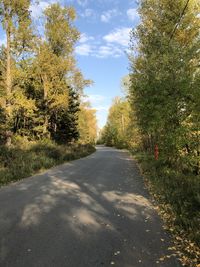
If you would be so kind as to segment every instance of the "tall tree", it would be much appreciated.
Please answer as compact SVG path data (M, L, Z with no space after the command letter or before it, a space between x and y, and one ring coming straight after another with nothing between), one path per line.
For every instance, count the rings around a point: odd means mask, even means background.
M126 100L128 99L116 97L114 100L112 105L109 111L108 118L106 125L104 128L100 138L102 139L104 143L111 146L115 146L119 148L127 147L131 148L135 148L138 143L139 143L138 132L137 128L134 124L133 117L134 119L133 114L131 111L130 103Z
M11 121L12 117L11 104L11 99L14 85L13 82L13 71L15 63L15 54L21 55L29 45L32 36L31 29L30 24L31 26L30 13L29 15L30 0L15 0L11 1L7 0L0 0L0 19L6 34L6 56L5 89L6 95L5 99L4 106L6 113L6 144L9 146L11 143Z
M67 108L63 109L62 111L57 118L57 129L56 134L57 140L66 143L67 142L68 143L76 141L79 139L78 122L78 118L80 102L79 96L78 94L73 88L69 87L68 105ZM59 140L58 139L59 136Z
M43 135L47 135L51 132L56 132L57 128L58 128L56 120L60 115L59 113L63 114L63 110L67 111L68 100L68 96L71 92L69 90L70 86L75 87L73 83L73 77L77 74L76 63L74 57L74 46L79 37L79 33L73 24L76 16L74 8L68 7L62 7L58 4L52 4L44 12L46 18L45 29L45 40L40 40L34 64L36 86L39 98L38 101L43 119L41 123ZM50 129L51 125L54 129Z
M161 154L173 165L180 165L181 152L188 144L188 124L186 124L187 119L192 117L193 109L197 100L195 96L197 89L197 85L198 75L196 71L197 67L196 61L199 56L199 20L198 16L200 8L199 2L195 0L187 1L179 0L181 1L164 0L160 1L150 0L143 0L140 7L141 23L137 29L132 34L132 48L135 52L135 38L137 39L138 47L138 51L131 58L132 65L130 99L133 106L136 110L138 122L143 138L145 147L152 151L156 143L159 143ZM196 154L195 149L192 153Z
M93 144L95 143L97 136L97 127L96 110L91 108L91 106L89 102L82 102L80 106L79 117L78 122L78 126L80 138L79 141L86 144L88 143Z

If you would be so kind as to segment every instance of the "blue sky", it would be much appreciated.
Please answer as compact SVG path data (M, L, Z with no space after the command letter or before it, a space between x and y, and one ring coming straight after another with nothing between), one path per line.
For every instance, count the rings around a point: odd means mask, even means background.
M72 5L76 9L77 17L75 24L81 34L81 37L79 43L77 43L75 51L79 68L81 69L85 77L94 81L94 85L85 89L85 94L88 95L93 107L97 110L98 125L101 129L106 122L108 111L113 99L116 96L122 95L121 84L122 77L128 74L129 63L125 52L127 51L128 47L130 30L138 24L139 18L137 11L137 7L136 0L63 0L43 0L38 2L40 4L33 3L31 7L32 15L36 21L41 16L42 12L49 4L57 2L61 3L63 5ZM1 29L0 32L0 44L5 42L5 37Z

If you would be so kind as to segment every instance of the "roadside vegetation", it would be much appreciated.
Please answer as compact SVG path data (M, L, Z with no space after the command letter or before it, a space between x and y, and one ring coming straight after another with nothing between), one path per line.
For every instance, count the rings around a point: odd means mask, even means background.
M97 131L96 111L91 108L89 103L84 100L84 88L92 84L91 80L85 79L78 68L74 53L76 43L80 39L80 34L74 25L76 13L72 7L63 7L57 3L48 6L40 19L41 25L35 22L30 13L31 0L22 0L14 1L0 0L0 22L6 37L6 44L0 47L0 186L15 181L69 160L81 157L93 152ZM33 25L39 25L39 29Z
M3 146L0 147L0 186L5 185L9 183L14 182L50 168L54 166L58 165L67 161L78 159L87 156L95 151L94 145L88 144L82 145L84 144L63 145L59 145L54 142L47 140L43 140L41 141L32 143L28 142L25 147L24 140L22 146L19 145L19 143L11 148L8 149L7 147Z
M45 140L31 144L28 143L27 147L20 148L18 145L14 147L9 149L6 147L0 147L0 186L25 178L34 174L62 163L68 161L81 158L90 154L94 152L95 150L94 146L88 144L86 145L76 144L65 146L67 145L59 145L55 143L48 140Z
M131 34L129 58L130 62L130 75L123 80L126 94L124 98L116 98L110 110L107 123L101 134L100 142L120 148L128 148L138 161L145 176L147 185L155 201L159 206L160 212L169 230L173 233L176 247L183 264L187 266L199 266L200 262L200 153L200 71L199 67L200 55L200 45L199 41L200 35L200 2L195 0L187 1L157 0L141 0L139 11L141 18L141 22L137 29L133 29Z

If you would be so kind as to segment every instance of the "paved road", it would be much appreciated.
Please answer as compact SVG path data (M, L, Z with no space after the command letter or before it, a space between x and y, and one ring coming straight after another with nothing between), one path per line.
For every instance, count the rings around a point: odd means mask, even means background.
M131 267L173 267L180 266L175 258L171 257L159 262L159 258L173 253L166 249L170 246L168 235L162 230L161 223L149 200L148 194L145 189L140 175L135 163L126 152L104 147L98 147L97 152L83 159L77 160L52 169L44 173L0 189L0 267L98 267L102 266Z

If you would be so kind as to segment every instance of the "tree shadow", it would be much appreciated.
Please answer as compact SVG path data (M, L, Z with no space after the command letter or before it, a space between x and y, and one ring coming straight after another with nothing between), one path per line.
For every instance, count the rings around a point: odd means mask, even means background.
M148 194L143 184L139 171L133 161L129 160L128 155L124 152L108 148L101 147L98 152L86 158L54 168L45 173L1 189L0 194L0 200L2 207L0 214L0 266L43 266L59 266L80 267L108 266L112 265L120 267L145 266L154 266L171 267L180 266L173 256L162 262L158 259L168 254L167 249L170 244L169 237L162 229L160 221L149 200Z

